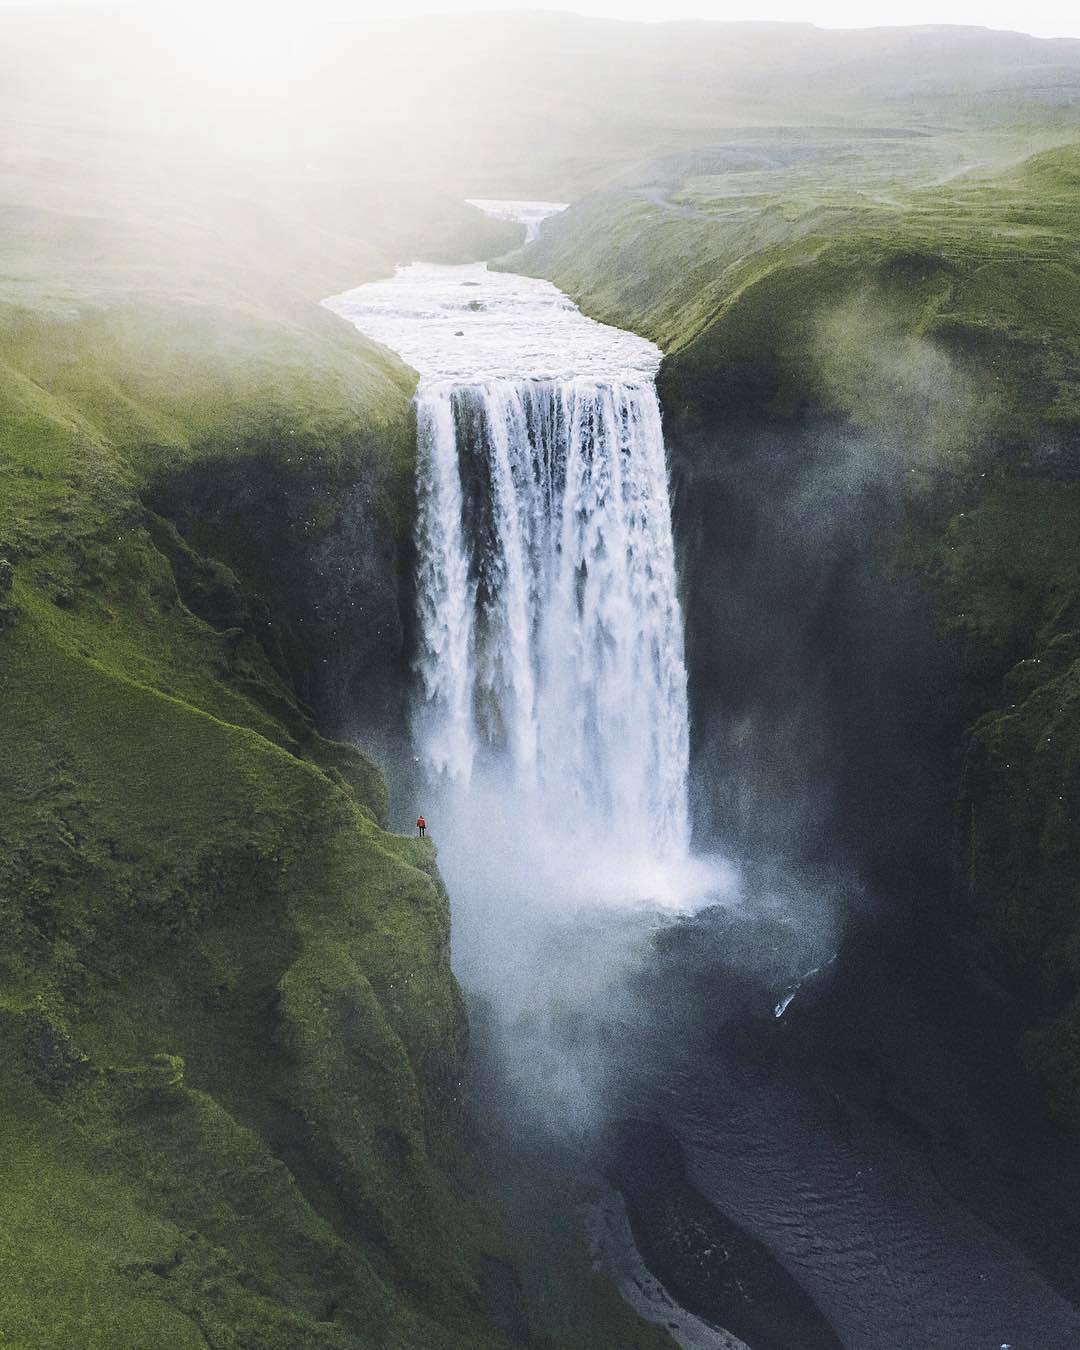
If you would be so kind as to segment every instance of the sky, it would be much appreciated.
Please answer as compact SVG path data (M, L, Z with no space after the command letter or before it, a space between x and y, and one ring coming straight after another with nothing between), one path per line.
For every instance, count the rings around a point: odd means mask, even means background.
M976 25L1032 33L1038 36L1080 36L1080 0L1037 0L1027 4L1020 0L806 0L584 0L561 4L516 3L512 0L480 0L471 4L456 0L395 0L390 4L369 3L362 6L368 13L443 12L485 9L548 8L613 18L652 21L683 19L733 20L766 20L815 23L820 26L834 28L947 23ZM334 4L335 9L357 11L359 4Z
M519 0L187 0L186 8L245 13L254 20L268 12L305 14L328 13L358 17L392 17L408 13L549 8L605 17L655 22L674 19L763 20L812 23L831 28L926 24L964 24L1026 32L1042 37L1080 37L1080 0L904 0L655 0L572 0L568 3L523 3ZM175 0L129 0L135 8L146 9L175 5ZM0 4L53 4L60 0L0 0ZM87 5L101 0L75 0Z

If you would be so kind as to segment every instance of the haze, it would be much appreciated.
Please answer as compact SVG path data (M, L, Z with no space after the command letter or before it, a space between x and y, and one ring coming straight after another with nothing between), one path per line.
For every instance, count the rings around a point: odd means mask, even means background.
M1003 2L981 3L977 0L951 0L943 5L924 0L914 4L862 4L831 0L776 0L764 6L750 3L719 3L708 0L679 0L674 4L660 4L655 0L586 0L579 4L545 6L514 3L510 0L477 0L473 3L460 3L455 0L399 0L394 4L341 0L326 0L313 4L297 4L290 0L275 0L271 3L237 0L227 4L199 0L182 8L188 13L202 11L220 25L224 14L265 24L273 17L291 20L327 17L358 19L398 18L410 14L432 14L541 9L601 17L650 22L698 20L807 23L826 28L860 28L880 26L967 25L1020 32L1045 37L1080 36L1080 12L1075 4L1054 0L1034 5ZM177 9L162 0L146 0L126 7L141 11ZM31 5L65 8L51 0L30 0ZM6 7L16 7L20 0L4 0ZM74 0L78 4L88 5L89 0Z

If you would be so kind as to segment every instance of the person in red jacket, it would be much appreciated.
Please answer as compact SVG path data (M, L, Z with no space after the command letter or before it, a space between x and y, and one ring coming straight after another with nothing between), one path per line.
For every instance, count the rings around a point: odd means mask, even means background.
M423 816L421 815L417 817L416 826L418 830L419 837L425 837L426 827L426 822Z

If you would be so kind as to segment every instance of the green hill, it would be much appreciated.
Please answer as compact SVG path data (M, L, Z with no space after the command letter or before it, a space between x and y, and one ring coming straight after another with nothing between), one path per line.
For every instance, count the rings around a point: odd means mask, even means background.
M971 923L989 944L992 964L1027 1007L1030 1031L1021 1053L1062 1124L1080 1124L1078 853L1073 840L1080 727L1076 714L1080 512L1080 241L1076 213L1080 146L1070 143L1002 168L977 170L938 185L872 179L864 191L854 170L841 186L832 172L732 171L673 184L658 202L644 185L593 193L548 225L542 240L510 263L548 275L596 315L650 334L669 351L659 378L677 491L706 502L723 484L769 480L768 455L806 466L804 512L819 514L823 541L836 518L856 540L863 509L876 534L857 543L865 587L880 570L892 579L874 604L905 632L905 614L920 614L933 628L936 656L924 684L940 707L905 707L910 739L939 737L925 749L948 779L935 829L952 841L953 891L912 897ZM919 799L939 801L940 784L905 760L890 808L901 822ZM704 553L688 577L690 616L700 595L721 586ZM840 480L830 476L823 448L848 446ZM815 154L832 166L837 151L831 141Z

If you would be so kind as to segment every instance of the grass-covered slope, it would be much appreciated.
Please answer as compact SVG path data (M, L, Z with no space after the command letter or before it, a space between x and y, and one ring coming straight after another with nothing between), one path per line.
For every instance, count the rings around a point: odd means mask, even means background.
M660 379L679 510L710 521L710 544L685 536L691 647L715 645L720 680L746 630L763 646L771 610L758 606L742 631L733 605L722 607L728 537L753 550L757 531L769 530L773 549L804 550L819 593L797 580L799 608L787 618L789 644L773 658L795 669L804 638L817 654L801 676L829 679L849 722L860 669L874 698L897 696L870 684L895 677L878 663L881 645L903 643L908 614L919 612L937 635L925 706L907 674L906 736L926 739L929 759L892 758L890 727L855 726L885 787L885 833L907 818L913 803L939 800L940 782L918 776L931 761L951 779L932 834L951 843L955 894L928 896L915 853L908 852L912 894L974 924L989 943L994 966L1027 1005L1031 1033L1021 1050L1061 1122L1080 1125L1080 861L1074 824L1080 811L1080 647L1080 496L1080 229L1080 150L1073 142L998 169L984 168L939 184L866 172L838 174L834 148L825 153L829 172L778 170L690 178L662 191L639 187L595 194L549 224L525 261L571 291L591 311L647 332L669 349ZM851 589L870 595L862 642L839 654L824 650ZM833 743L798 790L820 798L840 748ZM762 483L778 491L773 507L755 506L754 525L722 513L749 503ZM797 762L798 726L787 722L770 754ZM694 633L696 611L732 625ZM767 596L768 571L740 583ZM847 149L866 170L866 153Z
M498 1342L480 1311L480 1223L448 1180L458 1144L464 1016L448 964L449 913L428 846L386 834L382 779L359 751L323 740L296 698L282 585L238 537L231 566L195 549L167 518L169 475L185 464L249 475L247 534L273 533L259 494L289 491L293 458L314 462L302 511L315 539L334 531L339 483L368 489L362 508L394 534L408 464L410 375L318 312L303 320L176 304L169 306L82 307L76 317L5 311L0 539L3 630L0 640L0 898L5 936L0 991L5 1092L1 1328L9 1345L474 1345ZM281 566L296 566L301 550L282 537Z
M369 209L315 233L306 268L280 199L228 196L204 174L161 165L167 186L124 156L125 142L92 126L75 149L53 140L49 157L11 156L5 166L0 284L0 827L0 1057L4 1081L0 1341L15 1347L499 1345L479 1285L498 1244L450 1179L459 1152L464 1012L449 966L449 911L430 847L386 833L386 792L376 766L351 746L324 740L315 727L337 724L349 681L374 683L401 659L396 552L408 532L412 478L411 373L313 303L415 246ZM477 217L473 253L488 228Z

